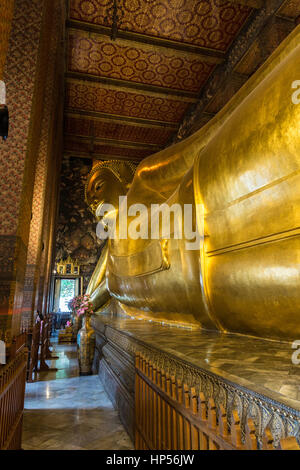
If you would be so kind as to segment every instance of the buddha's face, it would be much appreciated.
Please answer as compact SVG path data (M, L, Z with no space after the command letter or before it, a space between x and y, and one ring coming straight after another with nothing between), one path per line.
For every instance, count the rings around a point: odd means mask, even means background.
M86 194L86 201L92 213L96 216L96 211L100 208L102 204L110 204L114 206L118 211L119 196L126 194L126 189L125 187L114 174L113 172L106 168L101 168L93 174L88 183Z

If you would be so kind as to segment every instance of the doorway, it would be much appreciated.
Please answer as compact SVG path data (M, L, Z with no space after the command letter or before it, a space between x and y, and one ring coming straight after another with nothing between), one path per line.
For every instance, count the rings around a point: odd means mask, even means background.
M73 298L81 293L81 277L64 276L60 276L55 278L54 298L53 307L53 312L58 313L70 313L70 309L68 305L69 301Z

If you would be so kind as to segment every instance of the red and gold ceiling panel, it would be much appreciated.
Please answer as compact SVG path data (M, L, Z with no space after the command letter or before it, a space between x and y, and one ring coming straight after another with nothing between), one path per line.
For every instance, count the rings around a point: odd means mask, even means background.
M232 41L247 19L252 9L237 3L221 0L118 0L119 29L200 46L223 51L227 50ZM112 0L70 0L70 18L104 26L112 26Z
M146 119L178 123L181 120L190 103L186 101L138 93L129 92L124 89L117 89L84 82L79 83L74 81L69 81L67 85L66 94L66 107L72 110L81 109L81 110L111 114Z
M188 54L143 44L132 43L120 40L113 42L107 37L94 35L90 37L87 33L78 31L70 31L69 40L68 71L79 72L96 76L117 79L194 92L198 92L215 66L205 62L195 54Z
M65 118L65 133L75 135L90 137L118 140L124 142L130 142L163 145L169 140L174 131L172 129L149 127L143 127L130 125L126 125L119 123L98 121L81 117L68 117Z
M269 20L253 42L252 31L260 30L253 8L258 9L258 18L266 18L269 13L266 8L268 1L240 0L69 0L68 60L65 101L65 149L75 156L80 155L92 158L119 158L140 160L167 144L180 125L184 116L191 104L204 96L206 105L203 116L194 125L194 131L208 121L230 98L265 57L264 43L267 49L287 35L294 18L298 18L300 14L300 0L285 0L277 14L276 22ZM233 72L228 75L226 61L233 58L229 47L240 36L247 49ZM223 89L214 90L214 83L224 76ZM117 5L117 21L113 21L113 5ZM213 86L204 87L211 79ZM248 39L246 30L251 33Z

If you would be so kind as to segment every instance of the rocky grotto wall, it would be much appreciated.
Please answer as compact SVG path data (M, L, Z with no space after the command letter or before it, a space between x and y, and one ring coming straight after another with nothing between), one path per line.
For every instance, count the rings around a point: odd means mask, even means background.
M56 239L56 260L65 259L70 255L72 259L77 259L81 265L80 270L84 280L84 290L86 289L91 275L97 262L98 257L101 251L101 243L96 236L96 222L93 216L88 210L87 206L84 201L84 190L86 179L92 167L92 160L79 158L65 157L62 164L60 188L60 195L59 212Z

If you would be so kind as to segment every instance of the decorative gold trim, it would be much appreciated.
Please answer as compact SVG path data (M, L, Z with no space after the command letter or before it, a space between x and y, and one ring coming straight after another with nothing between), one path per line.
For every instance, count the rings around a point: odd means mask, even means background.
M65 260L61 259L57 264L57 269L56 267L57 274L62 275L79 275L80 271L80 266L77 260L73 260L70 256Z

